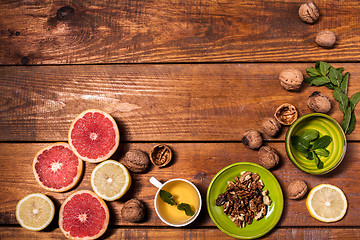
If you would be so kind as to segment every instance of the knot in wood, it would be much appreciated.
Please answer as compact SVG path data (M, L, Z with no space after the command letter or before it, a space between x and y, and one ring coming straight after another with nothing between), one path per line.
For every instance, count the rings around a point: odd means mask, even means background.
M63 6L65 7L61 7L57 12L57 16L58 20L62 21L64 20L68 20L72 18L74 14L74 9L72 7L68 6Z

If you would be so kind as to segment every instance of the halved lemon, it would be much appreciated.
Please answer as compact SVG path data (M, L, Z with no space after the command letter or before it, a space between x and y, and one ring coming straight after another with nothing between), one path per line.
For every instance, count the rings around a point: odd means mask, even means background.
M116 161L112 160L108 160L103 162L96 166L92 173L91 178L91 185L95 193L100 197L105 200L109 201L113 201L120 198L127 192L130 187L131 183L131 177L126 167L122 164Z
M328 184L320 184L312 189L309 193L306 201L306 205L309 212L311 216L320 221L325 222L335 222L341 220L345 216L348 206L346 197L342 190L335 186Z
M54 217L55 209L53 202L49 198L43 194L38 193L34 193L26 196L17 203L16 210L16 218L19 224L26 229L35 231L39 231L43 229L49 225Z

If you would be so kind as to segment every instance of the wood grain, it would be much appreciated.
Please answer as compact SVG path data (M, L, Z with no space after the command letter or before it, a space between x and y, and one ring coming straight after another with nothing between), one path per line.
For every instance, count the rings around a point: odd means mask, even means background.
M278 226L292 226L297 227L322 226L326 227L345 226L360 226L358 219L360 212L360 180L357 176L360 172L360 161L358 153L360 149L360 143L349 143L346 157L338 168L332 172L323 176L315 176L304 173L296 168L287 158L283 143L270 143L269 145L277 149L281 157L281 164L271 172L276 176L283 190L285 204L283 213ZM156 215L153 206L153 198L157 189L148 181L151 175L163 182L173 178L183 178L192 181L199 189L202 195L203 203L206 203L206 193L209 183L216 173L226 166L238 162L253 162L258 163L257 152L247 149L240 143L168 143L174 153L174 160L170 166L161 169L151 166L145 174L132 174L133 182L129 192L118 201L108 202L111 213L111 221L110 225L125 226L166 226ZM91 189L90 176L96 164L86 164L82 181L74 190L64 193L53 193L42 189L33 176L32 167L33 155L47 144L41 143L0 143L0 190L1 194L0 201L0 224L16 224L15 209L17 202L26 195L35 192L40 192L46 194L54 201L57 211L62 203L73 191L83 189ZM294 179L304 179L310 188L322 183L329 183L341 188L347 196L349 207L344 219L335 223L322 223L312 218L305 207L305 199L298 201L286 199L287 185ZM145 202L147 209L147 216L144 222L137 224L125 222L121 217L120 212L124 202L133 197L136 197ZM112 158L120 161L122 157L129 149L140 149L148 153L155 143L132 143L130 144L123 144L119 150ZM214 226L204 206L199 217L195 222L196 227ZM56 220L54 225L56 227Z
M182 228L178 229L174 228L137 228L129 227L127 228L111 228L107 230L101 239L143 239L145 240L150 239L159 240L168 239L170 235L174 239L235 239L226 235L219 230L214 228L206 229L194 229ZM295 228L277 228L260 239L271 239L275 240L290 239L294 240L301 239L340 239L351 240L360 238L360 232L358 228L308 228L303 229ZM58 228L47 231L39 232L34 232L23 229L19 227L1 227L0 238L4 240L23 239L67 239Z
M41 64L72 64L182 62L270 62L315 61L320 59L330 61L349 61L358 62L360 54L359 20L358 15L360 8L357 0L320 0L316 2L321 14L319 21L312 25L302 22L298 15L299 1L287 0L282 1L272 0L245 0L241 1L229 0L208 0L204 1L182 0L137 1L133 0L108 2L90 0L78 1L49 0L7 1L0 2L0 65ZM322 30L333 30L337 36L336 46L332 49L325 49L317 46L314 40L316 33ZM58 11L63 7L72 7L74 15L63 13L58 18Z
M110 113L116 120L120 128L122 141L240 141L245 130L253 128L259 129L264 118L273 115L277 107L286 102L294 104L301 115L312 112L305 104L308 97L315 90L321 91L333 99L333 109L330 113L338 122L342 122L342 114L338 108L338 103L334 101L332 91L324 87L311 87L306 84L297 92L286 91L279 84L278 75L284 69L292 67L299 68L305 75L305 69L315 64L166 64L164 65L111 65L65 66L5 67L0 67L0 119L1 141L66 141L68 129L73 119L83 111L89 108L98 108ZM358 64L335 63L336 67L344 67L350 74L349 97L360 89L360 69ZM360 128L356 127L354 132L348 136L348 140L360 140ZM283 140L286 130L284 126L281 136L274 140ZM357 107L355 112L358 117L360 113Z

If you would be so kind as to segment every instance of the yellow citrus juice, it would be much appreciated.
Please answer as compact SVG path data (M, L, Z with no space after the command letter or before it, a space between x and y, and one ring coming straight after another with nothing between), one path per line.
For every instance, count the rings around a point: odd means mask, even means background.
M162 189L172 194L174 199L177 204L186 203L190 205L195 214L196 214L199 208L200 202L199 196L196 190L193 186L188 183L184 181L179 180L175 180L166 184ZM175 225L179 225L185 223L190 220L194 216L187 216L184 211L178 210L176 205L171 206L170 204L166 203L161 199L158 194L157 201L157 206L160 216L167 222Z

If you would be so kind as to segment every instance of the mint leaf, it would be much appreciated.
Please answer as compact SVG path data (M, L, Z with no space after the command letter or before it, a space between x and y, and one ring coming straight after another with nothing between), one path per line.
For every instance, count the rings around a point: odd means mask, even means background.
M347 131L344 133L348 134L351 134L355 127L356 123L356 118L354 112L352 112L351 115L351 117L349 125Z
M182 203L178 205L177 208L178 210L182 210L186 212L184 213L188 216L192 216L196 213L190 208L192 207L188 204L186 203Z
M355 107L360 100L360 92L355 93L352 97L351 97L349 101L350 101L352 105L351 104L352 111L353 111Z
M296 149L300 152L303 153L307 153L310 146L310 145L309 141L307 141L302 137L295 135L291 137L291 143L294 147Z
M312 146L312 149L324 149L332 142L332 138L330 136L326 135L316 140L315 141Z
M164 190L160 190L159 194L161 199L163 199L161 200L173 206L174 205L176 205L176 203L174 199L173 200L173 195L170 193Z
M326 62L324 62L320 61L318 67L318 68L320 72L323 76L326 76L329 72L330 65Z
M308 153L307 151L307 154L306 158L310 160L313 160L314 158L313 154L314 156L314 152L313 151L309 151Z
M337 68L336 70L341 73L345 70L344 69L343 67L339 67L341 68Z
M324 157L328 157L330 153L328 150L324 149L315 149L314 151L316 154Z
M320 161L320 160L317 155L313 152L312 151L313 155L313 158L315 162L316 165L318 165Z
M342 113L346 113L345 112L348 107L348 98L346 94L342 92L342 91L339 87L335 87L333 94L334 94L334 99L339 102L339 107Z
M350 105L346 110L344 114L343 120L340 125L341 125L341 126L345 133L348 132L349 127L351 119L352 112L351 107Z
M349 78L349 74L347 71L343 77L340 87L340 89L341 89L343 93L347 94L348 82Z
M318 169L322 169L324 165L323 164L323 163L315 153L312 155L314 155L314 159Z
M337 71L334 67L331 66L329 70L329 77L332 84L338 87L340 87L340 85L342 81L342 76L341 72Z
M325 76L320 76L322 77L314 77L311 82L310 85L320 86L326 84L326 83L330 83L330 79L329 78Z
M309 67L311 68L306 69L307 74L311 77L314 77L321 76L321 74L318 70L313 67Z
M331 83L326 83L328 84L323 85L329 88L330 89L334 90L335 86Z
M319 132L316 130L311 129L307 129L303 131L300 136L304 138L305 140L310 142L316 140L319 136Z

